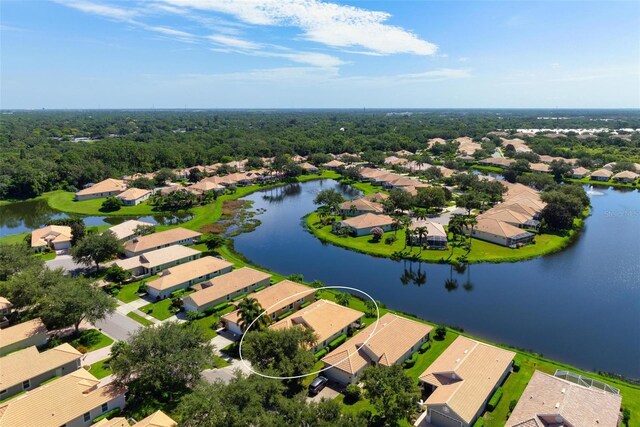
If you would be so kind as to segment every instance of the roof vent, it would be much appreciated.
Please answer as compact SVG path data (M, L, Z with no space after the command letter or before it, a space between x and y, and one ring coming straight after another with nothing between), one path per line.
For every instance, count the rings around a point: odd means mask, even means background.
M558 409L560 405L559 401L557 404L556 402L555 408Z
M464 350L464 354L467 354L468 352L468 350Z
M562 388L561 393L564 394L565 394L566 390L565 388Z

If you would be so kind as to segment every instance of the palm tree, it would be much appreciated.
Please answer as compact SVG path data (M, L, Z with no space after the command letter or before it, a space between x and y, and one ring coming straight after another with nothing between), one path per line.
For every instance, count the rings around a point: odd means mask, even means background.
M463 231L464 223L464 218L459 215L456 215L452 216L449 222L448 229L452 234L453 236L453 240L455 241L457 236L461 235Z
M344 292L337 292L335 296L337 304L347 307L348 307L351 299L351 294Z
M428 228L424 226L420 226L415 229L416 234L417 233L420 245L420 252L421 254L424 245L424 241L423 240L428 234Z
M412 238L416 235L416 231L412 229L407 229L406 233L405 246L404 248L406 249L406 247L410 242L413 247Z
M394 229L394 236L397 236L397 232L398 230L402 225L402 214L398 212L394 212L390 214L390 216L393 221L392 225Z
M239 325L242 331L245 332L251 323L254 322L252 328L258 331L266 329L269 323L269 319L265 314L261 315L263 309L259 302L254 298L246 298L238 304L238 309L240 321Z
M428 217L428 213L426 209L422 208L415 208L413 212L414 216L417 220L426 220Z
M478 222L475 216L469 215L463 219L465 228L471 228L471 232L468 237L469 239L469 249L467 253L469 253L471 249L472 236L473 234L474 229Z

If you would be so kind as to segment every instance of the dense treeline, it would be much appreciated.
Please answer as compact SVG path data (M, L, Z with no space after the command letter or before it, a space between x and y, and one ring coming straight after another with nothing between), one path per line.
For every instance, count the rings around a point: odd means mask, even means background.
M454 138L461 136L470 136L477 140L498 129L572 127L640 128L640 114L633 111L594 111L561 112L567 119L559 121L539 117L561 114L541 111L480 110L469 112L456 110L416 111L411 115L389 115L384 112L325 111L276 111L248 112L195 111L121 111L23 112L5 113L0 118L0 197L7 198L31 197L58 188L73 190L90 182L137 172L150 172L164 167L177 168L250 157L269 157L284 153L306 155L317 153L356 153L364 151L424 150L426 140L433 137ZM532 147L542 154L567 154L577 158L587 155L599 161L611 161L621 159L640 161L639 136L635 134L630 138L601 136L594 139L536 137Z

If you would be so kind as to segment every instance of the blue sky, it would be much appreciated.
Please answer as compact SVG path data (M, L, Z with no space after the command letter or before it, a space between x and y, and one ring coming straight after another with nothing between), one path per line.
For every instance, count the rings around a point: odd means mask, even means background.
M610 1L414 1L226 0L54 0L3 0L0 4L1 108L429 108L448 107L471 108L495 107L510 108L640 108L640 2Z

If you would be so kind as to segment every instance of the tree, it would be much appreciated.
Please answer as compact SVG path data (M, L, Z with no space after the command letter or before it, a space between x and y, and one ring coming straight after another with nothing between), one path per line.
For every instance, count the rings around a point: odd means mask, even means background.
M88 266L94 262L96 266L96 271L100 270L99 263L104 262L113 258L123 249L121 244L113 233L104 233L100 234L89 234L72 249L72 256L74 261Z
M218 234L213 233L209 233L204 237L204 242L208 250L212 252L221 247L225 245L226 239L222 236Z
M447 332L446 326L440 325L436 327L434 335L434 339L441 341L445 339Z
M112 212L120 210L123 204L120 200L115 197L111 196L112 197L107 197L102 204L101 207L100 211L105 212Z
M571 173L572 171L572 166L568 163L562 160L553 160L550 164L550 168L554 176L554 180L558 183L562 181L563 177Z
M171 321L162 323L152 328L141 328L130 337L128 343L112 358L110 365L117 383L127 386L132 397L137 400L154 399L159 398L165 401L171 400L173 396L181 393L200 379L201 372L212 360L213 347L199 326L190 322L180 323Z
M206 177L206 173L202 170L194 167L195 168L190 169L189 172L188 178L189 182L195 183L198 182Z
M545 226L552 230L565 230L570 229L573 225L573 217L569 208L557 203L552 203L546 205L541 212L540 216Z
M85 279L71 278L66 278L59 285L49 288L35 310L49 329L57 329L73 325L77 334L79 330L80 323L85 320L92 323L102 319L115 311L117 304L115 299L100 289L91 285Z
M150 190L155 188L155 181L149 178L143 177L141 177L129 182L128 187L131 188L147 189Z
M168 182L172 182L176 180L176 175L170 169L166 168L161 168L154 176L154 181L155 185L160 187L165 186Z
M352 298L351 294L344 292L336 292L335 297L338 304L343 306L348 307L351 299Z
M21 272L36 267L42 267L44 263L41 259L33 256L31 250L27 245L21 244L10 245L4 244L0 244L0 282L9 280L11 278Z
M323 205L329 207L331 211L335 212L340 204L345 200L341 193L334 189L326 189L319 192L314 199L313 203L317 205Z
M462 235L464 228L464 220L463 216L459 215L453 215L450 219L448 227L448 231L452 233L454 242L456 237Z
M418 388L412 379L404 374L402 367L398 365L394 365L389 367L381 365L369 367L365 369L362 375L362 382L366 395L369 399L376 409L382 420L384 425L396 425L400 420L407 419L415 408L415 403L420 396Z
M388 201L393 205L395 210L409 210L414 204L413 196L408 192L404 190L399 188L395 188L390 191Z
M474 192L469 192L459 196L456 202L457 206L465 208L467 211L467 215L470 215L473 209L480 209L482 205L482 202L479 196Z
M14 266L20 269L14 274L8 278L7 282L0 282L0 295L4 296L12 302L15 310L21 310L26 309L28 317L32 315L30 313L37 311L37 304L42 301L46 301L46 295L50 289L56 288L68 279L62 269L52 270L44 267L42 262L22 267Z
M126 270L121 267L117 265L112 265L107 268L107 270L105 275L105 279L115 283L121 284L128 280L132 277L132 273L128 270Z
M261 331L267 328L269 324L269 318L266 312L263 314L263 308L256 298L246 298L240 302L238 306L238 312L240 321L239 325L242 331L246 332L250 325L252 325L251 331Z
M446 206L446 198L445 193L443 188L439 187L427 187L425 188L418 188L417 194L415 198L415 205L427 209L436 208L440 208Z
M422 174L428 179L426 180L432 181L440 179L443 177L442 171L438 168L434 166L429 168Z
M368 317L373 317L376 313L376 307L375 303L371 300L370 299L366 299L364 303L366 309L366 313Z
M140 224L135 227L133 231L135 235L140 236L142 236L155 233L156 229L154 225L148 225Z
M379 242L381 239L384 233L383 229L379 227L374 227L371 231L371 232L373 239L374 242Z

